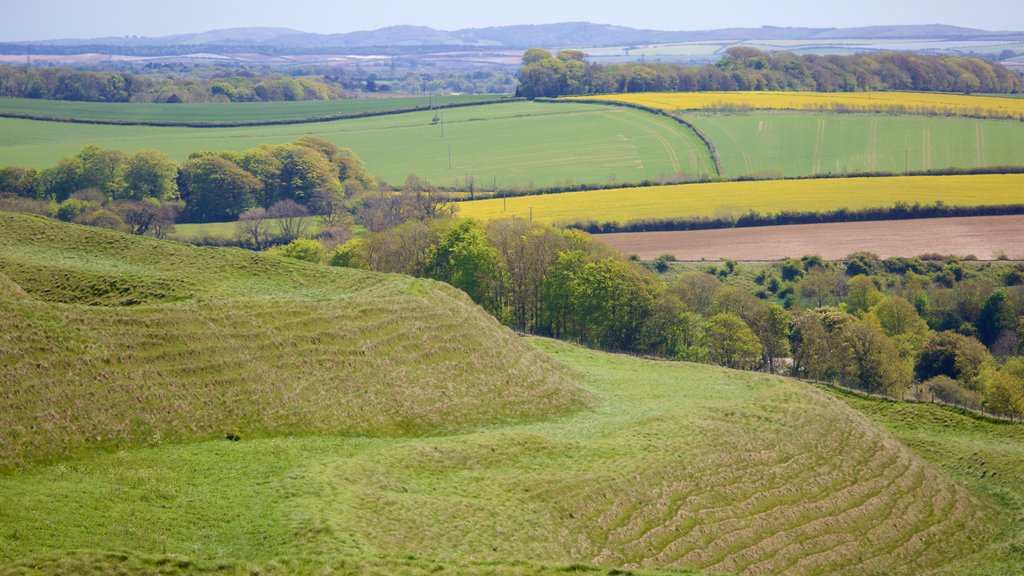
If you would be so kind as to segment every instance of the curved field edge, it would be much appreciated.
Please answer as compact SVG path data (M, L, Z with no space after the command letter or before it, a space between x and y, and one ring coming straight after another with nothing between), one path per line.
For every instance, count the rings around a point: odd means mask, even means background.
M703 183L601 190L478 200L456 203L458 215L485 220L509 217L531 218L540 222L555 224L579 223L588 221L626 223L633 220L739 216L751 210L761 213L832 211L845 208L851 210L892 207L896 203L929 205L938 202L952 206L978 206L1020 204L1024 187L1024 174L994 174L996 175L913 176Z
M607 571L676 568L743 574L918 574L939 569L998 546L1007 515L993 499L979 497L949 479L860 414L816 389L792 380L693 364L651 361L600 353L546 340L532 342L574 372L576 379L599 399L590 409L543 421L495 426L455 436L410 438L295 437L169 445L89 457L0 476L0 496L18 505L0 507L0 561L47 557L78 549L129 549L141 554L180 554L202 561L246 562L261 566L338 555L361 560L412 554L443 566L467 561L499 564L522 559L560 565L578 562Z
M568 185L594 185L676 178L681 174L708 173L711 161L699 140L673 120L634 110L589 104L565 104L558 106L519 101L500 104L455 108L440 111L444 122L433 123L435 112L425 111L297 125L227 128L197 128L78 125L0 118L0 155L6 164L42 168L54 165L61 157L74 155L89 144L131 152L151 148L181 162L198 149L239 151L258 145L290 142L309 134L353 150L375 176L396 185L413 173L439 186L466 189L467 177L473 179L476 191Z
M980 118L998 118L1019 120L1024 118L1024 101L1015 98L922 92L839 92L829 93L807 92L677 92L616 94L559 98L564 100L584 102L595 101L635 104L669 112L691 110L791 110L845 112L877 112L905 114L966 116Z
M339 119L391 114L411 111L505 102L515 100L505 95L453 96L330 100L326 101L182 104L72 102L10 98L0 98L0 117L71 123L149 126L190 126L194 127L247 126L321 122Z
M586 405L588 398L560 368L489 316L462 293L443 284L397 276L351 273L233 250L202 249L0 213L0 270L32 298L0 298L0 431L0 469L105 450L235 435L249 438L287 434L418 435L463 431L480 426L561 415Z

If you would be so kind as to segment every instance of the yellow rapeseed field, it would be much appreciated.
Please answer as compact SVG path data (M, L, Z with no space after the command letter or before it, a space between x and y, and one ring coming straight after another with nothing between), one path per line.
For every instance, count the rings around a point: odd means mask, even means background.
M459 216L488 220L511 216L533 219L538 222L559 223L586 221L626 223L630 220L676 218L695 216L729 216L752 210L766 215L786 211L824 211L842 208L855 209L893 206L896 202L931 204L940 201L948 205L970 206L1024 203L1024 174L1002 175L926 176L759 181L710 183L604 190L490 199L457 203Z
M616 102L628 103L666 111L723 109L728 110L746 109L879 112L910 114L931 114L994 118L1024 119L1024 99L992 96L978 96L944 93L884 92L822 93L814 92L682 92L617 94L571 98L570 100Z

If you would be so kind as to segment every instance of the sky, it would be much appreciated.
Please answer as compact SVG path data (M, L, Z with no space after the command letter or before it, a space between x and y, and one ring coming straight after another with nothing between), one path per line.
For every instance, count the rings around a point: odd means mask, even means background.
M0 0L0 41L8 41L137 35L156 36L249 26L275 26L319 33L341 33L403 24L420 25L446 30L475 27L580 21L664 30L700 30L731 27L790 26L797 27L848 27L874 25L937 23L992 30L1024 30L1024 0L983 0L967 3L961 0L848 0L816 2L785 0L701 0L636 0L629 2L593 0L524 0L502 1L476 0L368 0L163 0Z

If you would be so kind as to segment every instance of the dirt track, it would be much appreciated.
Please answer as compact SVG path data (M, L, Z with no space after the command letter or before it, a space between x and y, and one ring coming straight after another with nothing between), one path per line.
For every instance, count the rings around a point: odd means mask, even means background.
M950 218L798 225L697 231L624 233L604 234L595 237L626 254L635 254L647 261L663 254L672 254L679 260L716 260L726 258L737 260L772 260L816 254L828 259L838 259L858 251L871 251L883 257L898 256L916 256L927 253L974 255L981 259L992 259L1002 252L1013 259L1024 259L1024 215Z

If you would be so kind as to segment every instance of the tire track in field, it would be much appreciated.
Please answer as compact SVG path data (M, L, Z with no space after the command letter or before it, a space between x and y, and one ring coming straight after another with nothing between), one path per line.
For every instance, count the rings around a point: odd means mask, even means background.
M985 163L985 142L982 125L979 123L975 123L976 149L976 161L978 166L983 166Z
M877 121L873 118L869 123L868 145L867 160L869 171L875 171L877 166Z
M740 154L744 164L746 173L752 172L752 167L749 156L745 148L738 137L732 131L722 124L718 124L718 126L722 131L732 142L736 147Z
M637 124L640 128L649 134L661 144L666 152L673 167L675 173L682 173L682 167L677 154L674 148L668 140L658 133L655 129L643 124Z
M818 119L817 122L816 139L813 160L813 165L812 169L815 174L819 174L821 171L821 155L823 144L825 125L825 121L822 119Z
M931 168L931 157L932 153L931 146L931 131L929 126L925 125L922 129L922 169L927 170Z

